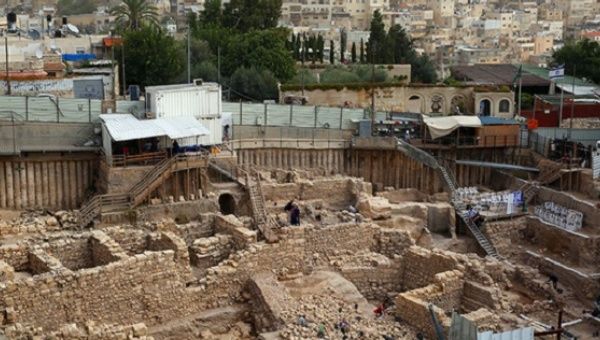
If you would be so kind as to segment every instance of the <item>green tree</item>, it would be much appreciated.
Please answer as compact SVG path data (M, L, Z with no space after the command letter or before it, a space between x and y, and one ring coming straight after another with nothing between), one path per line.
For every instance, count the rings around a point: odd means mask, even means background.
M322 65L324 58L324 43L325 43L323 38L322 35L319 34L317 39L317 43L319 51L318 53L319 55L319 60Z
M364 42L362 38L361 37L360 46L360 63L364 63L365 61L365 55Z
M354 41L352 44L351 53L352 63L356 63L357 61L357 56L356 45Z
M152 25L159 26L157 8L149 3L145 0L123 0L122 3L114 7L110 11L111 15L116 16L115 20L123 29L140 29L144 23L148 23Z
M193 37L190 42L190 54L191 74L192 78L201 78L207 81L218 81L216 63L216 57L212 52L207 42ZM177 82L187 82L187 69L186 67L177 79ZM183 63L187 64L187 60ZM187 50L186 53L186 58L187 56Z
M531 109L533 108L534 98L532 94L526 93L523 92L521 95L521 108L524 109Z
M347 42L347 33L344 28L340 32L340 60L343 65L345 62L345 54Z
M167 84L172 82L184 71L186 58L183 46L163 31L154 27L147 26L143 26L136 30L126 31L123 36L125 49L126 79L129 84L137 84L143 87L152 85ZM120 54L122 50L116 52Z
M399 64L411 64L416 60L417 56L416 52L415 52L411 38L407 35L406 31L399 25L395 25L390 28L386 37L385 51L386 57L386 63Z
M316 37L313 35L312 34L309 38L308 45L309 45L310 53L310 59L313 65L314 64L315 64L317 57L317 50Z
M305 68L303 68L287 83L291 84L295 84L300 85L303 83L306 85L319 83L318 82L318 80L316 76L309 70Z
M96 9L96 3L92 0L59 0L57 4L57 10L59 14L65 16L82 14L93 13Z
M355 73L359 78L361 82L370 82L372 81L377 83L384 82L388 81L388 75L387 71L383 68L375 68L373 71L373 67L368 65L357 65L351 68L351 72Z
M221 0L206 0L204 4L204 10L200 13L199 20L200 24L204 27L213 26L219 26L222 24L223 16L222 8L222 4Z
M242 99L260 101L270 99L277 99L278 95L277 80L273 74L268 70L259 70L253 67L249 68L241 67L236 70L231 77L230 85L236 95Z
M333 40L330 40L330 49L329 60L331 65L334 65L335 61L334 54L334 44Z
M321 73L320 77L321 83L328 84L338 84L357 83L361 81L360 77L355 73L348 69L341 67L329 67Z
M233 28L242 32L247 32L254 29L264 29L275 28L281 15L281 10L282 0L231 0L229 3L225 4L223 12L223 25L229 28Z
M437 80L437 75L434 66L426 55L422 55L417 57L413 63L411 63L411 74L412 82L419 83L435 83Z
M254 66L257 70L268 69L280 80L285 82L295 75L295 63L290 52L285 46L286 37L288 36L287 30L279 29L268 29L270 30L254 31L243 34L238 34L231 37L222 53L222 73L228 76L232 75L234 71L240 67L250 68Z
M379 10L374 11L370 26L370 32L369 39L367 45L367 57L370 62L375 63L385 63L385 50L386 34L382 16Z
M586 39L583 40L575 41L571 40L567 41L563 47L553 53L553 59L556 65L565 64L565 74L574 75L587 78L596 83L600 83L600 46L597 42Z
M192 70L192 78L200 78L206 81L216 82L219 79L218 74L218 70L213 62L207 60L197 64L193 65Z

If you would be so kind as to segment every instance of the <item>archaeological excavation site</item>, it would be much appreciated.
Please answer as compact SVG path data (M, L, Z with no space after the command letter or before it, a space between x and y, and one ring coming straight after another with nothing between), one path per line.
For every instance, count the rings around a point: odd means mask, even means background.
M24 122L18 126L0 125L0 136L15 135L9 151L0 154L0 339L385 339L477 340L596 339L600 331L600 171L600 153L590 147L589 162L548 157L538 140L521 136L526 127L510 124L460 126L433 141L436 122L413 119L414 135L363 134L339 109L339 129L317 126L317 108L304 116L315 119L314 127L248 125L240 113L215 141L201 141L203 128L193 117L157 118L153 124L129 114L101 114L91 123ZM90 133L98 138L94 144L75 140ZM212 147L189 147L189 138ZM391 123L397 131L407 123Z
M15 339L380 339L501 339L555 339L594 339L600 327L597 298L600 293L598 184L586 170L572 169L544 159L527 149L497 148L466 149L467 154L498 161L510 158L529 164L504 170L458 164L448 161L466 155L465 150L425 150L399 140L374 139L325 145L295 141L293 145L235 141L218 154L179 154L150 164L118 165L103 155L33 155L23 158L3 158L0 165L2 217L0 228L0 338ZM476 206L481 222L469 215Z

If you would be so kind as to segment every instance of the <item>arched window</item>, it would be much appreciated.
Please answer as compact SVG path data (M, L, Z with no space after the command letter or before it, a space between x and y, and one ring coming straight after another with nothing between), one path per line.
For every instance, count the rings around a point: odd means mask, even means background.
M423 101L421 97L417 95L414 95L409 97L407 108L407 111L415 113L422 113L422 101Z
M510 112L510 104L509 100L505 99L501 99L499 103L499 112L504 113Z
M491 101L487 99L484 99L480 101L479 108L479 115L482 116L490 116L491 112Z

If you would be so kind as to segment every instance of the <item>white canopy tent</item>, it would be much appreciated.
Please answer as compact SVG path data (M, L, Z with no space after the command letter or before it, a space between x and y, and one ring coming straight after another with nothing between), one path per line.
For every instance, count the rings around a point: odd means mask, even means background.
M210 134L209 130L202 125L197 119L191 116L171 117L165 117L161 118L140 120L130 114L103 114L99 116L102 122L103 146L106 156L108 157L112 156L112 141L119 142L151 138L154 137L167 137L173 140L184 138L206 136Z
M434 117L428 117L424 116L423 121L427 126L432 139L436 139L450 134L457 129L461 127L470 127L474 128L481 127L482 125L480 118L476 116L469 116L462 115L458 116Z

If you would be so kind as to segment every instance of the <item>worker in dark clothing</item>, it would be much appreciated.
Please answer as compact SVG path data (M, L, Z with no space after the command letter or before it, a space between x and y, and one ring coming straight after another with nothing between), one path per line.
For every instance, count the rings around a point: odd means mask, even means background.
M300 225L300 210L297 205L294 205L291 212L291 225L298 226Z
M549 278L547 282L546 280L546 283L551 283L553 288L556 290L558 287L558 278L557 276L553 274L548 274Z
M177 155L175 154L179 153L180 149L178 142L175 140L173 140L172 147L172 155Z

